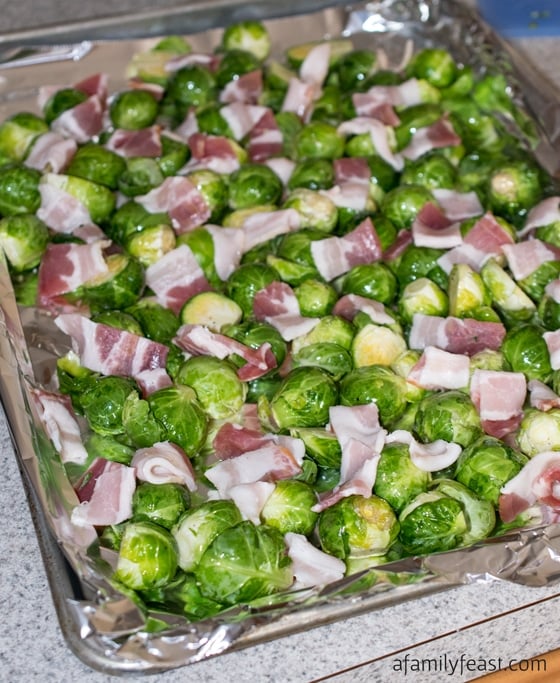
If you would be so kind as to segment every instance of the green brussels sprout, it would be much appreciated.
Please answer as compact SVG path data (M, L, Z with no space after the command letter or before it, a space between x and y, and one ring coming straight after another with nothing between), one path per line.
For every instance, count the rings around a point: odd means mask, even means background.
M93 182L107 187L112 190L117 190L120 176L125 172L126 166L126 162L121 156L97 143L89 142L78 148L66 170L66 174L77 176Z
M273 353L276 359L278 367L281 366L287 354L288 347L278 330L268 323L255 321L245 321L238 324L225 326L222 330L222 333L252 348L257 349L265 343L270 344Z
M532 457L543 451L555 451L560 450L560 409L554 407L548 411L544 412L534 408L527 408L524 412L524 414L516 434L516 441L518 446L523 453L529 457Z
M433 202L434 198L430 190L423 186L419 185L401 185L388 192L383 199L381 203L381 212L397 229L410 228L416 216L427 202Z
M221 113L221 105L218 103L210 103L199 109L196 113L196 118L198 131L206 134L227 137L232 139L235 137L228 123Z
M176 175L188 161L190 157L190 149L187 144L179 140L162 133L160 137L161 143L161 155L158 159L158 163L162 174L166 177Z
M171 310L166 308L153 299L140 299L125 310L137 320L141 328L141 334L147 338L157 342L169 345L171 341L174 337L180 325L178 318Z
M552 281L560 277L560 260L551 260L543 263L536 268L531 274L524 278L518 280L518 283L522 290L534 301L539 302L544 298L546 286Z
M265 397L258 401L258 412L261 423L267 425L274 431L280 431L292 428L305 427L318 427L326 425L329 420L329 409L336 404L338 393L336 383L329 373L318 367L300 367L292 370L284 377L278 389L270 400Z
M195 576L178 570L174 578L168 583L163 586L154 587L140 591L142 598L147 605L165 611L172 610L183 615L190 621L198 621L213 616L222 610L223 606L216 602L205 597L200 593Z
M539 301L537 310L538 314L538 319L544 328L549 331L553 331L560 328L560 304L552 297L546 294Z
M79 414L83 414L81 403L82 397L89 386L96 383L99 375L81 365L79 358L73 351L69 351L65 355L58 358L56 362L56 377L60 392L70 397L74 410Z
M209 500L184 512L179 518L171 531L179 549L179 566L185 571L192 571L198 564L206 549L218 534L232 526L242 521L241 514L232 500Z
M177 567L177 548L174 540L170 533L162 527L147 521L131 522L126 525L122 538L114 578L129 588L136 590L142 590L165 585L174 577Z
M219 221L226 209L228 201L228 188L225 179L219 174L209 169L199 169L194 171L189 172L186 176L190 182L194 185L201 194L209 208L211 213L208 222L215 223Z
M330 50L330 55L329 64L331 68L346 54L353 50L353 45L351 40L347 38L334 38L336 39L318 40L292 45L286 49L285 56L287 63L293 68L299 69L311 50L317 46L328 43Z
M468 528L461 538L461 545L471 544L486 538L491 534L496 524L496 515L493 504L488 500L478 497L471 489L457 481L449 479L441 478L435 481L433 490L448 496L463 505Z
M320 277L316 268L284 259L270 253L266 255L266 263L277 272L280 280L289 284L293 287L297 287L305 282L309 282L311 278ZM260 260L260 257L255 254L256 260ZM320 295L318 288L316 292ZM318 307L321 304L317 302ZM326 292L323 294L326 296Z
M175 233L172 227L167 224L160 224L147 227L141 231L133 233L127 241L125 246L127 253L139 262L142 266L147 267L155 263L167 253L172 250L177 246L177 242Z
M164 180L164 176L157 160L149 157L128 157L125 162L125 169L119 178L118 183L118 188L121 193L127 197L133 197L146 194L154 188L160 185Z
M88 462L92 462L97 458L114 461L126 465L130 465L134 454L134 448L126 444L122 443L114 437L93 432L87 436L84 445L88 454Z
M207 431L207 418L199 402L193 389L184 385L174 385L156 391L150 394L147 399L152 413L156 420L163 426L165 435L164 440L168 440L180 446L189 457L197 455L205 440Z
M75 107L88 99L88 95L84 92L75 88L70 87L59 89L48 99L43 108L44 121L49 125L64 112Z
M506 324L510 325L526 322L532 320L536 312L536 307L534 303L508 273L493 259L489 259L482 267L479 274L491 297L493 306L500 314Z
M124 522L119 524L104 527L99 537L99 543L101 547L108 548L117 552L119 550L125 528L128 523Z
M210 291L205 291L197 294L188 299L181 310L180 319L183 324L202 325L214 332L220 332L223 327L227 325L233 325L237 323L241 320L243 313L241 308L237 303L220 292Z
M364 366L391 366L407 349L406 341L401 333L388 327L371 323L367 323L360 328L353 339L351 351L353 363L356 368L360 368Z
M292 564L287 552L282 534L276 529L265 525L257 526L248 521L243 521L222 531L209 545L194 570L201 593L205 596L222 604L231 605L248 602L289 588L293 582Z
M189 247L208 280L216 289L220 289L221 281L216 271L215 262L215 255L214 240L212 234L204 226L200 226L178 236L176 242L177 247L184 244Z
M80 177L60 174L46 174L43 178L41 182L46 182L71 195L79 201L87 208L92 220L96 224L102 224L109 219L115 208L116 204L116 195L107 187Z
M328 189L334 185L334 170L332 162L328 159L322 158L311 158L298 162L291 173L287 186L288 190L292 191L298 188L305 188L316 191L322 189Z
M112 215L109 222L106 227L106 233L111 239L123 247L128 243L135 233L139 233L148 228L165 224L170 224L169 216L165 213L150 213L140 204L134 200L129 200L122 204Z
M277 371L273 371L247 382L247 391L246 402L250 404L256 404L260 395L264 395L269 401L277 391L280 386L282 380Z
M340 88L344 91L354 91L365 90L368 83L368 79L374 72L377 66L377 56L374 51L365 49L356 49L345 54L337 61L331 72L336 75Z
M0 248L4 253L11 268L15 272L19 272L29 270L38 266L45 251L49 240L49 234L47 226L33 214L19 214L0 219Z
M354 105L351 98L344 97L338 85L328 83L324 85L320 94L313 102L310 121L321 121L330 125L338 126L345 118L352 118L356 115Z
M317 524L317 532L320 544L324 551L341 559L353 557L383 555L394 542L399 532L399 524L395 514L388 502L373 494L369 498L354 494L341 499L321 512Z
M316 462L320 468L334 469L338 472L337 479L334 485L326 488L331 490L338 481L342 454L340 443L334 433L330 430L323 428L298 428L290 430L291 435L302 440L305 444L306 454Z
M94 382L88 383L79 399L79 408L83 413L90 427L93 431L102 435L115 435L123 433L123 409L125 401L131 393L138 394L138 388L135 382L128 378L113 376L98 377Z
M331 124L321 121L311 121L297 133L294 141L295 151L295 159L299 161L312 158L335 159L343 156L345 143L345 138L337 131L337 127Z
M486 159L486 153L491 155L499 152L504 145L502 132L497 124L497 119L493 116L482 111L470 96L459 96L454 98L450 98L445 101L446 108L450 113L450 120L454 129L460 137L467 153L481 154L482 158Z
M271 40L267 29L262 22L254 19L248 19L243 21L237 22L226 27L222 35L221 45L222 51L241 50L252 53L262 63L269 55L271 47Z
M143 335L142 329L138 321L133 316L126 312L119 309L108 309L97 312L90 317L94 322L110 326L122 330L126 331L139 336Z
M23 161L36 138L49 130L48 125L44 120L35 114L28 112L19 112L6 119L0 126L0 154L12 161L19 162Z
M244 209L266 204L274 204L280 200L283 192L283 185L281 179L266 165L254 163L246 163L231 174L229 180L229 206L233 209Z
M12 284L16 303L21 306L25 307L36 306L38 299L38 273L35 269L34 271L27 271L23 273L14 273L12 276Z
M197 108L208 104L214 101L216 92L216 81L215 77L209 69L201 65L194 64L185 66L177 70L170 79L167 89L167 96L178 105L185 115L190 106Z
M402 290L409 283L419 278L424 277L428 278L434 281L440 288L447 289L447 276L438 264L438 259L443 255L444 251L439 249L417 246L411 243L404 251L398 259L394 267L396 276Z
M398 310L402 320L408 325L412 324L413 316L418 313L427 315L446 316L449 311L449 302L447 294L434 282L426 277L420 277L407 283L403 289L398 302Z
M310 267L314 267L314 261L310 246L312 241L326 238L324 232L307 228L303 228L286 234L280 237L277 247L277 255L282 258Z
M386 426L391 424L402 416L406 407L406 381L395 373L388 367L380 365L369 365L356 368L344 376L340 382L340 404L350 406L368 404L374 402L378 408L380 422Z
M124 402L122 412L122 421L123 429L127 442L131 444L136 448L141 448L150 447L154 444L165 440L167 436L164 426L156 419L151 410L148 401L143 399L136 393L131 392Z
M397 281L395 276L386 264L379 262L367 264L355 266L348 271L344 277L341 284L341 290L342 294L355 294L376 300L387 305L392 303L397 293Z
M283 143L283 151L284 155L290 158L294 158L295 154L295 148L297 137L303 128L303 123L299 116L294 112L287 112L281 111L276 113L275 114L275 119L282 135Z
M472 191L476 191L479 196L484 196L487 177L497 161L496 155L486 150L474 150L464 155L460 161L457 168L457 185L459 189L465 192Z
M228 361L209 356L194 356L185 361L175 378L176 382L187 385L193 388L200 403L207 414L214 419L224 419L233 415L241 409L244 403L247 390L246 385L239 380L235 367Z
M498 439L485 435L473 442L463 450L456 464L455 479L466 486L479 497L490 502L497 507L501 488L520 471L528 459Z
M446 49L429 47L422 49L415 54L407 66L406 71L408 76L427 80L433 85L438 88L444 88L450 86L457 76L457 66L451 54Z
M322 317L330 314L337 300L338 296L336 290L331 284L315 279L306 279L294 288L294 293L298 301L301 315L311 317Z
M320 319L320 320L310 332L295 339L292 343L292 352L296 354L300 352L302 348L309 345L323 343L333 343L337 344L346 350L350 350L356 330L353 324L344 318L334 315L329 315Z
M406 380L407 389L406 393L406 397L409 402L413 403L413 406L409 406L401 419L396 423L400 426L394 428L404 429L411 431L417 407L417 402L426 395L427 390L407 381L407 379L412 369L420 359L423 351L417 350L407 349L397 357L390 365L390 368L398 375ZM401 424L402 420L407 421L412 418L412 423Z
M380 204L385 194L396 187L399 183L400 175L390 164L377 154L372 154L366 158L370 171L370 196L375 200L377 204ZM381 216L375 216L376 230L377 224Z
M560 247L560 221L554 221L546 225L540 226L535 229L535 237L541 241L546 242L555 246Z
M306 188L297 188L289 193L282 205L284 209L291 208L296 210L300 216L300 225L302 229L309 229L329 233L333 231L337 224L338 218L338 210L334 202L328 197L322 194L317 191Z
M522 160L512 160L496 165L487 180L487 198L489 209L494 213L504 218L517 227L521 227L529 210L543 198L543 189L541 179L541 170L533 163Z
M273 491L267 500L261 512L261 519L264 524L277 529L283 534L290 532L302 534L308 536L314 529L318 514L311 509L317 502L317 497L312 487L304 481L292 480L278 480Z
M112 100L109 107L109 114L112 124L117 128L128 130L139 130L148 127L153 124L157 116L159 107L157 98L149 90L135 89L123 91L117 94Z
M231 274L225 284L226 294L240 306L245 316L251 316L253 311L253 300L256 293L278 279L277 273L270 267L265 264L259 263L247 263L240 266Z
M260 69L261 65L261 61L250 51L238 48L228 50L222 55L215 73L216 83L219 89L223 89L230 82L236 80L241 76Z
M353 368L352 357L348 351L336 343L328 342L322 342L305 346L292 355L292 368L307 367L317 367L326 371L336 380L340 379Z
M468 531L468 526L463 505L457 500L437 491L429 491L417 495L399 514L400 531L398 539L407 553L414 555L424 555L453 549L460 545L464 534Z
M40 193L38 188L41 177L40 171L30 168L15 162L6 164L0 168L0 215L9 216L20 214L33 214L40 207L41 201Z
M413 134L419 129L429 126L437 122L441 118L443 111L438 101L417 104L407 107L399 112L400 123L394 128L395 141L397 150L402 150L411 142Z
M551 379L552 373L550 362L550 357L546 343L542 336L545 331L541 326L533 323L524 323L507 331L501 349L506 360L514 372L523 372L528 379L535 379L546 383Z
M157 484L149 482L142 482L135 489L132 500L133 521L152 522L168 529L172 528L180 516L190 507L190 495L187 488L177 483L165 483Z
M482 431L479 416L473 403L467 394L458 390L449 390L427 395L421 401L416 414L414 426L416 432L421 440L426 443L430 443L439 439L457 443L464 447L468 446L481 435Z
M416 160L407 162L401 176L400 180L402 184L413 185L420 185L432 190L438 188L443 188L454 189L457 181L457 170L450 160L438 151L426 153Z
M457 317L473 317L479 308L490 306L492 302L492 298L490 293L486 287L483 278L472 267L465 263L453 264L449 277L448 291L449 301L449 315Z
M388 502L394 510L398 513L414 498L421 493L427 491L432 478L431 474L417 467L412 461L410 457L408 445L403 443L394 442L385 444L378 463L376 477L373 492Z

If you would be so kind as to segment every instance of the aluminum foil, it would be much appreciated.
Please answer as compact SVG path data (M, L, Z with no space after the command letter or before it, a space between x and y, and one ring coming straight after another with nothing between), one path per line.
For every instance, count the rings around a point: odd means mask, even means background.
M411 558L367 570L324 587L276 595L254 607L237 607L208 620L190 623L178 616L142 613L133 600L110 585L112 555L98 546L93 532L70 525L69 512L78 501L34 408L33 393L37 386L49 388L57 357L67 350L67 342L46 314L34 309L17 310L5 262L0 259L0 390L27 491L48 576L63 633L75 654L91 667L109 673L155 673L185 665L234 650L465 583L503 580L531 586L549 586L560 581L560 524L543 524L461 549L424 558ZM266 20L276 49L315 38L351 36L356 46L379 49L393 67L403 62L412 47L436 45L448 48L458 62L471 64L479 73L496 70L506 75L517 103L531 116L538 134L537 157L555 177L560 169L560 95L509 46L503 43L471 10L453 1L384 0L361 5L332 7L310 14ZM146 16L129 19L127 40L90 42L78 60L46 61L48 72L36 65L0 70L0 117L34 107L39 84L73 82L97 70L110 73L113 87L124 81L124 67L134 54L147 48L156 40ZM178 25L188 25L189 11L186 7L180 23L177 13L159 15L157 27L176 34ZM195 50L209 50L217 43L216 29L188 37ZM536 137L508 122L514 132L534 149ZM111 32L106 25L91 28L96 37L104 27ZM213 25L220 26L220 13L216 11ZM205 3L207 13L214 3Z

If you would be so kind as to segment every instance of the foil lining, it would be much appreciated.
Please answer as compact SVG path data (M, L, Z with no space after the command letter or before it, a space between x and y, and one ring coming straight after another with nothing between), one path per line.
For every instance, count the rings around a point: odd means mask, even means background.
M230 651L466 583L502 580L530 586L552 586L560 581L560 524L539 524L533 528L520 530L465 548L422 558L410 558L364 571L324 587L271 596L257 606L237 607L210 619L190 624L179 616L143 613L130 597L117 591L110 583L112 557L96 543L93 529L79 529L70 524L70 512L77 500L52 443L48 439L34 407L33 394L35 386L49 387L57 356L67 351L66 341L47 315L31 308L18 311L5 262L0 258L0 392L35 520L35 524L63 633L72 650L89 666L107 673L156 673L179 667ZM450 0L383 0L360 5L331 7L318 12L267 21L275 49L316 38L351 36L356 46L380 49L392 67L402 62L412 46L439 45L449 50L458 62L470 64L477 72L498 71L507 77L517 104L531 117L538 132L537 156L550 173L558 178L560 170L560 94L509 45L502 42L470 9ZM70 82L95 71L107 70L116 84L125 74L114 72L116 63L121 69L135 53L154 43L155 38L131 38L126 40L99 42L78 62L49 63L48 82ZM45 72L27 67L9 70L0 80L0 117L34 106L38 85L46 81ZM216 43L216 34L211 30L188 38L195 49L208 49ZM532 148L536 139L516 127L512 120L511 129Z

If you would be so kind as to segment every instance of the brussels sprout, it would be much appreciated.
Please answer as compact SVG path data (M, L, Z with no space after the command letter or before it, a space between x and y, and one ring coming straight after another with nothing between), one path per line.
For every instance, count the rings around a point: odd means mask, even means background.
M284 259L270 253L266 255L266 264L273 268L278 274L280 280L289 284L293 287L297 287L305 282L309 282L311 278L320 277L316 268ZM254 256L257 261L261 260L261 255L255 252ZM245 262L248 255L247 251L243 260ZM320 306L322 302L318 301L316 305ZM319 284L327 284L317 281L315 281ZM318 288L316 293L320 294Z
M529 457L532 457L544 451L555 451L560 450L560 409L554 408L545 412L532 408L526 409L516 434L516 441L518 446L523 453Z
M269 401L264 397L258 403L258 412L261 423L271 427L272 431L278 431L301 427L318 427L326 425L329 420L329 409L336 404L338 396L337 386L331 375L323 369L316 367L301 367L291 370L283 379L281 385Z
M343 377L340 383L340 404L348 406L362 405L375 402L378 408L380 421L384 426L390 425L403 415L406 407L406 381L394 373L389 367L378 365L369 365L356 368Z
M259 263L248 263L242 265L235 270L225 283L226 294L241 307L244 315L250 317L253 311L253 300L256 293L278 279L277 273L270 267L265 264Z
M288 190L292 191L298 188L305 188L316 191L322 189L327 189L333 187L335 178L333 164L329 159L319 158L311 158L298 162L291 173L287 186Z
M205 597L200 593L195 576L178 570L174 578L168 583L163 586L147 589L140 592L142 598L147 605L165 612L171 610L183 615L190 621L198 621L215 615L223 609L222 605Z
M171 78L167 88L167 96L178 105L183 113L186 113L190 107L200 107L210 103L215 100L216 86L216 81L215 77L209 69L201 65L194 64L185 66L177 70Z
M496 118L483 112L469 96L464 96L446 100L446 108L450 113L450 120L454 129L460 137L468 153L481 154L486 159L485 152L495 155L503 146L503 137Z
M99 543L101 547L108 548L117 552L119 550L125 528L128 523L124 522L119 524L104 527L99 537Z
M507 272L493 259L489 259L482 267L480 271L480 276L491 296L493 305L499 312L507 324L519 323L529 321L534 317L536 310L535 304L525 293Z
M140 398L138 394L131 392L124 402L122 412L122 421L123 429L127 442L131 444L136 448L141 448L150 447L156 443L166 440L168 436L163 425L155 417L151 411L148 401Z
M132 511L134 521L152 522L168 529L172 528L180 516L190 507L190 495L188 489L180 484L172 483L155 484L148 482L142 482L136 488L132 500Z
M524 278L518 280L518 283L521 288L533 301L540 302L546 294L545 290L547 285L560 277L560 260L549 260L539 265L531 274Z
M457 481L449 479L441 478L435 482L434 491L440 492L456 500L463 505L468 528L461 539L461 545L471 544L486 538L491 534L496 524L496 515L493 504L488 500L480 498L476 495L467 487Z
M87 420L90 427L93 431L102 435L114 435L123 433L123 409L125 401L131 393L139 394L136 383L132 380L127 378L114 376L99 377L95 382L89 382L85 388L79 400L79 407Z
M0 248L4 253L12 270L18 272L29 270L38 266L45 251L49 240L49 234L47 226L33 214L19 214L0 219Z
M75 411L79 414L83 413L81 402L82 397L89 386L96 383L99 375L82 366L78 357L73 351L69 351L67 354L57 359L56 366L56 374L59 390L64 394L69 396Z
M335 288L331 285L315 279L306 279L294 288L294 293L298 301L301 315L312 317L322 317L330 314L332 309L338 298Z
M6 164L0 168L0 215L9 216L20 214L33 214L40 207L41 199L38 187L41 177L40 171L25 166L16 162Z
M375 482L373 490L375 494L387 501L398 514L414 497L427 490L432 478L430 473L420 469L411 461L407 444L394 442L384 445L378 464Z
M198 131L206 134L226 137L231 138L235 138L234 134L225 118L221 115L221 105L218 103L210 103L197 110L196 115L196 119Z
M407 76L425 79L438 88L442 88L450 86L457 76L457 66L453 58L449 52L441 48L424 48L416 53L410 61L406 68Z
M12 276L12 284L16 301L18 305L26 307L35 306L38 300L38 271L27 271L24 273L19 274L15 273Z
M343 91L350 91L365 90L368 82L368 78L374 73L377 65L377 56L375 52L371 50L361 49L356 49L343 55L337 62L333 68L332 73L336 75L338 83Z
M276 528L283 534L290 532L302 534L308 536L313 530L319 514L312 511L312 507L317 503L317 497L312 487L303 481L293 480L281 480L276 483L273 491L267 500L261 512L261 519L266 525Z
M126 331L139 336L143 334L142 328L138 321L133 316L128 313L118 309L107 309L94 314L90 317L94 322L114 327L118 329Z
M312 344L305 346L292 355L292 367L296 368L301 367L317 367L322 369L329 373L337 381L353 368L352 358L349 352L338 344L330 342L324 342L322 343Z
M298 188L289 193L282 206L283 209L291 208L296 210L300 216L300 225L302 229L311 229L328 233L332 232L336 226L338 219L338 209L332 200L328 197L316 191L305 188Z
M174 385L156 391L150 394L147 399L152 413L155 418L164 428L164 440L168 440L182 447L188 456L193 456L197 455L205 440L207 431L207 418L199 402L193 389L184 385Z
M289 588L293 582L292 564L287 552L282 534L277 530L266 525L256 526L248 521L244 521L221 532L211 543L202 556L194 571L202 594L225 605L231 605L248 602Z
M480 421L476 408L468 395L458 390L449 390L427 395L421 401L417 411L414 425L416 433L423 442L430 443L439 439L457 443L464 447L469 446L482 432Z
M372 365L389 366L403 353L407 350L407 344L402 334L384 326L370 323L363 326L356 334L352 343L352 359L356 368Z
M406 393L407 400L411 402L417 402L426 395L427 390L420 387L408 381L407 379L412 369L420 359L422 352L419 350L408 349L402 353L390 364L390 368L399 376L405 379L407 388ZM415 405L413 414L410 412L411 407L407 408L405 415L399 421L399 426L394 428L412 430L413 422L417 406ZM407 422L407 426L401 425L401 420L407 420L412 419L411 423Z
M86 449L88 454L88 462L92 462L97 458L118 462L126 465L130 465L135 451L132 447L119 441L113 436L99 434L94 432L88 435L84 443Z
M542 336L545 330L537 324L525 323L511 329L507 332L502 345L502 351L506 360L514 372L523 372L528 379L535 379L547 383L552 375L552 369L550 363L550 357L546 343Z
M176 234L170 225L164 223L147 227L141 231L133 233L127 241L125 247L128 254L134 258L143 266L147 267L155 263L167 253L172 250L177 246Z
M396 296L397 288L397 281L395 276L386 264L379 262L367 264L355 266L348 271L342 280L341 289L342 294L355 294L379 301L384 304L391 304Z
M222 36L221 47L224 51L237 50L241 50L252 53L259 61L264 61L269 55L271 47L271 40L267 29L262 22L252 19L242 21L232 24L225 28Z
M162 132L160 137L161 143L161 155L158 159L158 163L162 174L166 177L178 174L182 167L186 164L190 157L190 149L187 144Z
M435 200L429 189L420 185L400 185L388 192L383 199L381 203L381 212L397 229L410 228L416 216L426 203Z
M321 547L326 552L341 559L352 557L383 555L394 542L399 532L399 524L392 508L384 499L372 494L369 498L353 494L340 500L320 513L317 525L317 531Z
M112 190L116 190L120 176L125 172L126 166L126 161L120 156L114 152L98 144L90 142L79 147L70 162L66 170L66 174L80 177L93 182L107 187Z
M82 103L88 99L88 95L84 92L75 88L70 87L59 89L50 96L43 108L44 121L49 125L64 112Z
M126 160L126 168L119 178L118 183L118 190L127 197L133 197L146 194L152 189L160 185L163 181L164 177L159 164L156 159L145 157L128 157Z
M401 176L400 182L403 184L414 185L420 185L432 190L438 188L443 188L454 189L457 181L457 170L450 160L438 151L426 153L416 160L407 162Z
M283 141L283 155L292 159L295 157L295 144L298 135L303 128L303 124L299 116L294 112L290 112L280 111L275 114L275 120L280 130Z
M491 294L487 289L480 274L467 264L461 263L459 264L454 264L449 275L449 284L448 288L449 302L449 314L456 317L474 317L476 311L482 307L490 306L492 302Z
M398 259L394 267L401 290L409 283L421 277L426 277L434 281L440 288L447 289L447 284L448 280L447 276L438 264L438 259L445 253L441 250L428 247L422 247L411 244L404 251Z
M342 453L340 443L334 433L330 430L323 428L298 428L290 430L290 434L295 437L300 439L304 442L307 454L318 464L320 468L337 470L338 475L334 485L326 488L332 489L339 479Z
M282 379L275 370L255 379L247 382L247 390L246 403L253 404L257 404L260 395L264 395L269 401L279 389Z
M189 172L186 176L194 185L201 194L209 208L211 213L208 222L213 223L219 222L227 206L228 198L228 189L225 179L217 173L209 169L197 169L199 170Z
M324 343L334 343L349 351L356 331L352 323L341 317L333 315L329 315L322 318L314 328L308 333L297 338L292 343L292 352L298 354L303 347L313 344Z
M400 529L399 540L406 552L415 555L424 555L453 549L461 544L462 539L468 528L463 505L457 500L437 491L428 491L417 496L402 510L399 516Z
M266 165L254 163L246 163L231 174L229 180L229 206L233 209L243 209L265 204L274 204L280 200L283 190L282 180Z
M166 308L153 299L141 299L125 310L136 319L141 327L142 335L157 342L169 345L171 341L174 337L180 325L178 318L171 310Z
M131 522L125 527L120 546L116 570L113 577L126 586L135 590L142 590L165 585L174 577L177 567L177 549L174 539L166 529L150 522Z
M260 69L261 65L261 61L250 51L243 49L230 49L223 53L215 73L216 83L218 88L222 89L230 82L236 80L241 76Z
M440 316L446 316L449 311L449 302L447 294L434 282L426 277L418 277L418 278L406 284L398 301L398 311L404 323L410 325L415 314L420 314Z
M455 479L465 485L479 497L490 502L497 507L501 488L520 471L523 465L527 462L527 458L496 438L484 435L473 442L463 450L456 464Z
M185 361L174 380L179 383L185 384L193 388L200 403L208 415L214 419L224 419L237 413L243 406L247 390L246 385L239 381L235 367L229 362L210 356L194 356Z
M158 102L155 96L147 90L137 89L119 92L112 100L109 107L109 114L112 124L117 128L128 130L138 130L148 127L154 123L158 113Z
M487 182L487 197L490 211L504 218L515 226L521 227L529 209L539 202L543 195L543 190L541 180L541 171L534 163L520 160L513 160L495 166L490 175Z
M83 204L87 209L94 224L102 224L109 219L115 208L116 202L116 195L107 187L76 176L49 173L43 176L41 182L45 182L58 188L70 194ZM1 182L1 174L2 170L0 170L0 184Z
M442 117L442 108L437 102L438 97L436 97L436 102L429 102L413 105L406 108L399 112L400 123L394 129L395 141L398 151L404 148L411 142L413 134L419 129L426 127L437 122Z
M312 241L324 239L325 235L324 232L307 228L303 228L296 231L287 233L280 238L277 248L277 255L282 258L307 266L314 267L314 261L310 247Z
M311 121L297 133L294 141L295 151L295 157L297 161L320 158L327 159L335 159L343 156L345 143L345 139L337 130L336 126L322 121Z
M203 325L215 332L220 332L224 326L237 324L243 316L243 312L240 306L233 300L218 292L207 291L209 292L202 292L192 297L186 302L181 311L180 318L183 324Z
M252 348L257 349L265 343L270 344L273 353L276 359L278 367L281 366L286 356L288 347L278 330L268 323L253 321L245 321L236 325L227 325L222 329L222 333Z
M545 329L549 331L553 331L560 328L560 304L552 297L546 294L545 294L538 303L538 317L540 322Z
M484 196L487 177L497 161L495 155L485 150L474 150L469 153L464 155L460 161L457 168L457 185L463 192L476 191L479 196Z
M42 134L47 132L49 128L46 122L35 114L28 112L19 112L9 117L0 124L0 154L13 161L19 162L23 161L36 138Z
M139 233L148 228L165 224L170 224L169 216L165 213L150 213L140 204L133 200L129 200L124 203L113 213L107 226L106 231L109 237L123 247L128 243L135 233Z
M354 104L350 98L344 97L339 86L334 84L327 83L323 87L320 95L313 101L312 110L310 118L311 121L321 121L330 125L338 126L345 118L353 118L356 114Z

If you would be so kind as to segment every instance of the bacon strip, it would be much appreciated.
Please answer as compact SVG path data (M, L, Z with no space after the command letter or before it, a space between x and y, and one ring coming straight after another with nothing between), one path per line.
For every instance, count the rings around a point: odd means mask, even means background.
M210 217L211 211L206 201L198 189L188 178L181 176L173 176L165 179L162 184L151 190L147 194L136 197L136 201L142 205L146 210L152 213L168 212L172 226L177 234L187 232L205 223Z
M139 480L156 484L167 483L176 483L184 485L191 491L195 491L197 487L194 470L190 461L183 449L173 443L167 442L158 442L149 447L138 449L133 456L131 464L136 470L136 476Z
M302 534L289 532L284 536L288 547L288 554L293 564L293 572L295 580L294 589L325 585L343 578L347 568L343 561L318 549Z
M452 353L472 355L486 349L498 350L502 344L506 331L504 325L500 323L450 317L446 318L421 314L415 314L409 335L409 346L413 349L423 349L429 346L434 346Z
M477 369L473 374L470 387L471 398L479 414L484 431L488 434L497 438L503 438L518 428L523 415L523 409L527 388L525 376L521 373L483 370Z
M299 303L293 289L286 283L277 281L271 283L256 293L253 302L253 314L257 320L268 323L277 329L285 341L290 341L312 330L319 323L319 318L306 317L301 315Z

